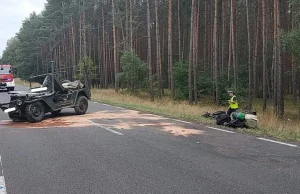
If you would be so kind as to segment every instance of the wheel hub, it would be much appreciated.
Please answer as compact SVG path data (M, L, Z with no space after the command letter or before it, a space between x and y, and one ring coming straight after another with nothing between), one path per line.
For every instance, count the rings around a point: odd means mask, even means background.
M32 110L33 115L35 116L39 116L41 113L41 111L39 107L33 107Z
M85 109L86 105L84 101L82 101L79 106L80 109L83 110Z

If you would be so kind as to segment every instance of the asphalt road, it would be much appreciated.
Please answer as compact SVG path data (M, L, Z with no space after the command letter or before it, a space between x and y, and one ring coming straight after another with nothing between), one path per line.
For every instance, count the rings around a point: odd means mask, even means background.
M46 124L40 127L27 123L23 127L10 125L8 116L1 111L0 116L0 165L0 194L5 193L4 188L8 194L68 194L137 193L231 193L280 193L300 193L300 148L289 144L285 145L274 142L270 142L247 135L215 129L211 129L201 125L186 123L164 118L139 113L101 104L90 102L89 113L84 119L76 115L72 115L72 109L63 111L62 119L71 118L75 120L60 127L56 119L56 126ZM6 102L9 98L6 92L0 92L0 102ZM86 118L92 123L84 124L80 127L74 127L74 123L84 123ZM1 176L5 184L1 185ZM54 118L48 117L46 121Z

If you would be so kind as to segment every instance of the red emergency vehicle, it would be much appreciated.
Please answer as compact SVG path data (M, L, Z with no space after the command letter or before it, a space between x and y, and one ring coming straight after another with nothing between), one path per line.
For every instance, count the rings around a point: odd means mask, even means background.
M0 89L3 90L3 89L9 91L14 91L15 85L14 79L13 70L12 66L8 64L0 64Z

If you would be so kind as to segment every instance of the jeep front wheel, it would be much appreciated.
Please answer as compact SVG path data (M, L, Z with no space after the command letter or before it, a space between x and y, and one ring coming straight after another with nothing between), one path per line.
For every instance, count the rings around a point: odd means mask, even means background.
M39 122L43 120L45 115L45 109L44 105L40 102L35 102L37 103L34 103L27 105L25 109L26 117L28 121L34 123Z
M20 115L12 114L8 114L9 118L14 122L19 122L27 120L26 119L26 118L18 116Z
M84 96L79 96L76 102L75 108L74 109L76 113L76 114L81 115L85 114L88 108L88 101L86 97Z

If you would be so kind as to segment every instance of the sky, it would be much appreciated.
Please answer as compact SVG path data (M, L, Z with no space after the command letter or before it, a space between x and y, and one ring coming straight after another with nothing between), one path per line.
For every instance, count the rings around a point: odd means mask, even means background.
M22 21L27 17L34 11L39 14L44 8L44 4L46 3L46 0L0 0L0 56L1 58L2 54L6 47L7 40L12 37L18 32L22 24Z

